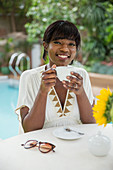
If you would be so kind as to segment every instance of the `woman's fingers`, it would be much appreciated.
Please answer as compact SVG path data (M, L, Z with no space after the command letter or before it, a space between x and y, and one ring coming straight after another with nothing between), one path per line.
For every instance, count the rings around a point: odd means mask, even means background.
M56 73L44 73L42 76L42 80L54 78L56 79Z
M79 74L72 71L71 73L70 71L71 75L72 75L77 77L78 79L83 80L83 77Z
M41 86L44 90L45 88L45 91L49 91L52 86L55 86L56 82L56 69L55 71L56 66L55 63L52 67L46 70L42 73L42 81Z
M52 79L42 79L43 82L47 84L48 83L56 83L56 79L54 78L50 78Z
M54 68L55 70L56 66L54 63L51 68Z
M74 91L78 91L80 89L76 86L77 87L72 86L74 87L70 86L69 86L65 84L62 85L65 87L65 88L70 90L74 92Z
M74 94L80 94L83 88L83 79L80 74L73 72L71 72L71 76L67 76L66 78L70 81L63 80L65 81L62 81L63 85L65 88L70 90L74 92L76 93Z
M46 70L42 73L42 75L52 73L56 73L56 70L54 68L50 68Z
M76 83L80 81L81 80L82 82L83 79L80 74L73 72L71 72L71 75L73 76L67 76L66 78L73 82L77 82Z
M55 63L52 67L46 70L42 73L42 79L56 78L56 69L55 71L56 66Z
M45 88L50 88L54 86L55 86L55 82L50 82L52 83L45 83Z
M77 89L79 85L76 83L71 82L67 81L63 81L63 83L62 81L63 85L67 86L65 87L73 88Z

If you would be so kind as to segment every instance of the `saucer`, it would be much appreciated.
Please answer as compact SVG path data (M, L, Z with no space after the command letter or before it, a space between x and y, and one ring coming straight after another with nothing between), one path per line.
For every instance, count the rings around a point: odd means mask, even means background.
M84 136L85 135L81 135L73 131L67 132L65 129L65 127L59 127L61 128L57 128L53 131L53 135L58 138L66 140L73 140L78 139ZM71 129L79 131L78 129L73 127L73 129L71 126Z

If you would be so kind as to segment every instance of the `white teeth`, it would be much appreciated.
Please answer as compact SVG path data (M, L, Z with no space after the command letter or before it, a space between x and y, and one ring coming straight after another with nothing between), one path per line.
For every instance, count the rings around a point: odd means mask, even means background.
M61 55L57 55L62 58L67 58L67 56Z

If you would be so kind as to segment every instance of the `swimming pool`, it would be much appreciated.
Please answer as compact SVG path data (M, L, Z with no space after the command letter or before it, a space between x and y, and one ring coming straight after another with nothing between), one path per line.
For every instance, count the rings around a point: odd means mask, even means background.
M6 139L13 136L18 135L18 131L19 125L18 118L14 111L16 107L18 96L18 86L14 87L9 84L10 81L8 80L0 80L0 138L2 139Z

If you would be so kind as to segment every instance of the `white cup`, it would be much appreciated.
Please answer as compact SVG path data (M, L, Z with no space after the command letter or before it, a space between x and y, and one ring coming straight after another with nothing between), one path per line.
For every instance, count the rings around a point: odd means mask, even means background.
M73 68L72 66L58 66L60 67L56 67L57 74L57 78L58 77L60 81L67 80L66 77L66 76L70 76L71 75L70 72L75 70Z

